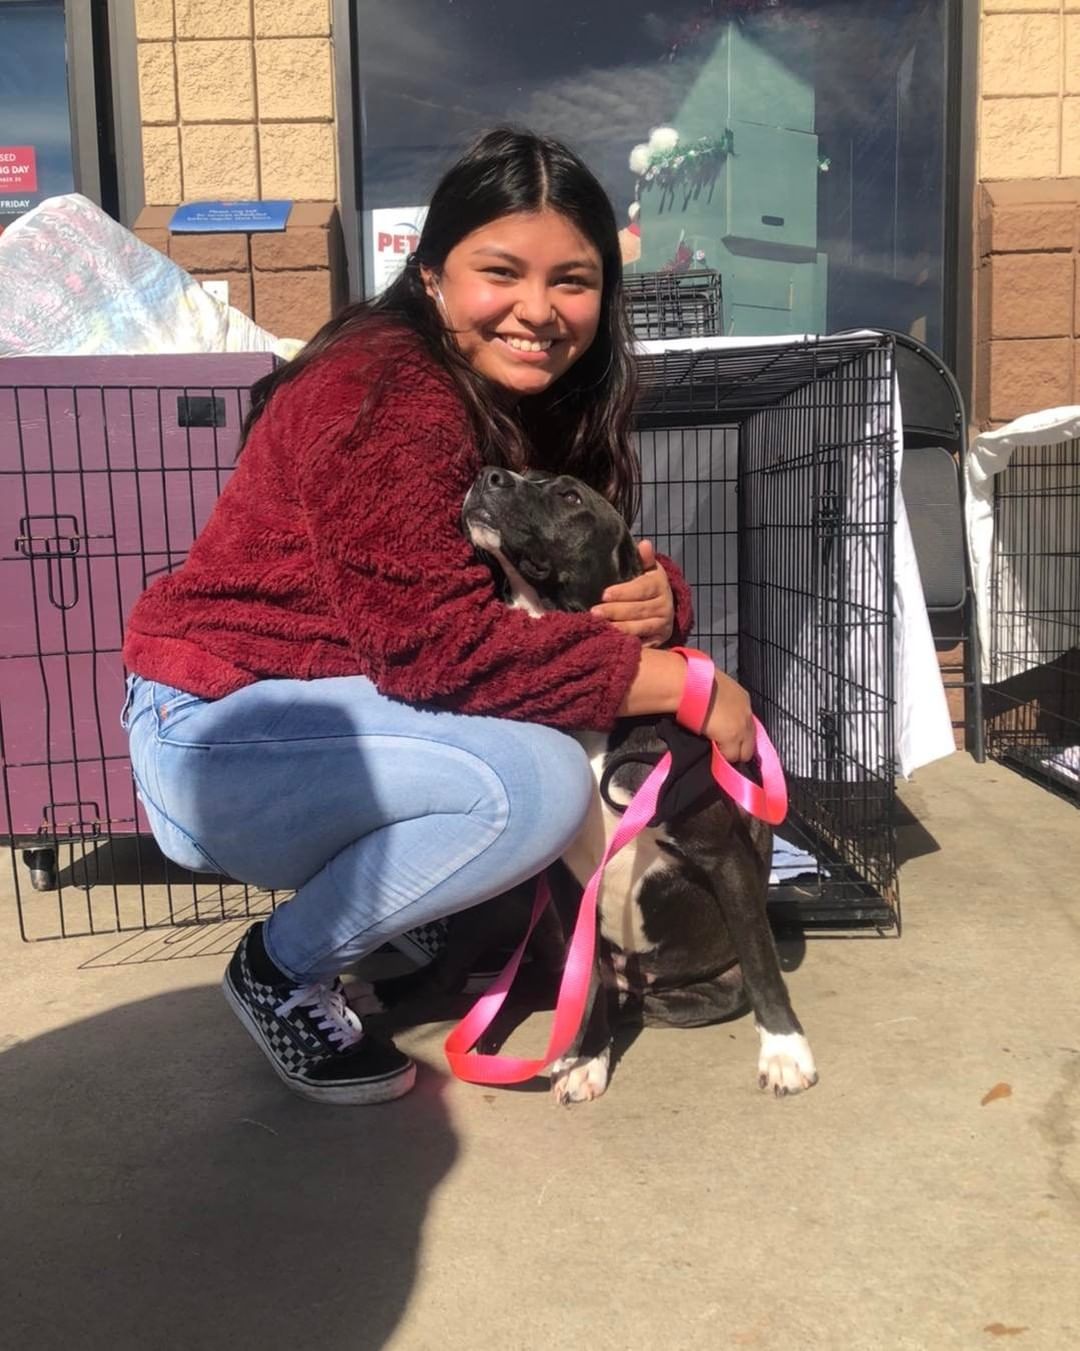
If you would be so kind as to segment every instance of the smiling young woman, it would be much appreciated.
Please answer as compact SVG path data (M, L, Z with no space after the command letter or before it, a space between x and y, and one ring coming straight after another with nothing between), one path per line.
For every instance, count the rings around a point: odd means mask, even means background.
M482 138L436 187L415 257L382 297L342 311L295 360L255 386L239 464L183 566L151 584L129 618L123 655L131 675L124 719L140 794L160 848L179 864L296 895L243 937L225 975L225 997L287 1087L318 1102L378 1102L409 1091L416 1068L398 1049L367 1036L343 997L338 973L401 932L501 894L537 873L564 852L585 819L594 786L584 751L565 731L610 728L617 716L675 710L683 682L683 658L660 647L688 636L690 593L674 565L642 542L643 574L609 591L598 613L530 616L504 605L459 525L466 492L483 465L541 469L580 478L633 519L638 473L629 435L634 361L621 296L621 263L613 210L593 175L564 145L524 133L498 130ZM754 744L748 699L727 677L718 677L708 731L733 761Z

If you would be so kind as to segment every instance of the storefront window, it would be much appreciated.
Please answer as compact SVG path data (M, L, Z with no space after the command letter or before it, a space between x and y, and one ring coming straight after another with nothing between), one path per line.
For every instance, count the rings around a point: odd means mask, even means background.
M360 162L367 289L378 289L405 253L432 183L479 129L507 122L557 136L580 152L604 183L620 219L625 267L631 271L714 269L722 274L725 331L740 335L832 331L862 325L897 328L939 347L942 343L947 0L895 0L884 6L845 0L591 0L548 0L544 5L508 5L505 0L395 0L391 15L383 0L353 0L357 32Z
M22 0L18 3L0 3L0 229L46 197L72 191L74 184L66 54L64 0Z

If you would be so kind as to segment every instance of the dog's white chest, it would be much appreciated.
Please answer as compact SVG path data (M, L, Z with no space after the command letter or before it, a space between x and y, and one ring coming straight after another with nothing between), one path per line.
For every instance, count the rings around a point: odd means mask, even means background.
M659 841L667 838L662 829L646 828L610 861L605 871L598 902L601 934L624 952L647 952L655 946L646 935L639 900L642 884L647 876L669 868L672 864L659 847ZM585 732L574 735L588 754L595 782L595 790L585 825L563 857L564 862L582 886L586 885L598 866L621 818L604 803L599 790L608 738L600 733Z

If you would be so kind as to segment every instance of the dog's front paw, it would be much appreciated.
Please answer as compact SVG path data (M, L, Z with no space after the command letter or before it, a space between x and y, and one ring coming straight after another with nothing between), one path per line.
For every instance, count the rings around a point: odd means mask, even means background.
M814 1086L819 1079L809 1043L801 1033L782 1034L770 1033L759 1026L758 1030L761 1041L758 1069L758 1086L763 1090L771 1091L778 1097L798 1093Z
M593 1058L563 1058L552 1063L550 1070L552 1095L556 1104L561 1105L594 1100L604 1093L608 1084L610 1064L610 1048L606 1048L601 1054Z

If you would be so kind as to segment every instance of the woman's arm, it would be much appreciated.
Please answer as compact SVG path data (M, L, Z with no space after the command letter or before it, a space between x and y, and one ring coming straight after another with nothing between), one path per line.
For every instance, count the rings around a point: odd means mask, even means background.
M327 427L327 409L333 407L332 390L312 390L307 417L290 422L280 404L275 417L274 438L294 448L298 491L321 588L340 621L359 669L390 697L468 712L542 722L567 729L608 728L619 715L675 711L685 668L677 654L643 650L638 640L591 614L551 613L537 620L497 599L489 569L478 559L460 529L460 505L479 465L459 400L440 379L399 381L383 396L358 436L342 421ZM716 702L738 719L746 695L729 681ZM738 753L741 743L717 722L731 752Z
M673 631L667 642L676 645L686 645L693 631L694 625L693 599L689 584L676 563L668 556L657 553L656 560L665 573L670 586L674 605Z
M637 672L619 711L619 716L635 716L657 713L674 713L678 708L685 680L686 662L678 653L643 647ZM745 762L752 758L755 748L755 735L749 697L744 689L724 673L716 672L711 704L703 729L704 734L717 743L724 756L733 763Z

